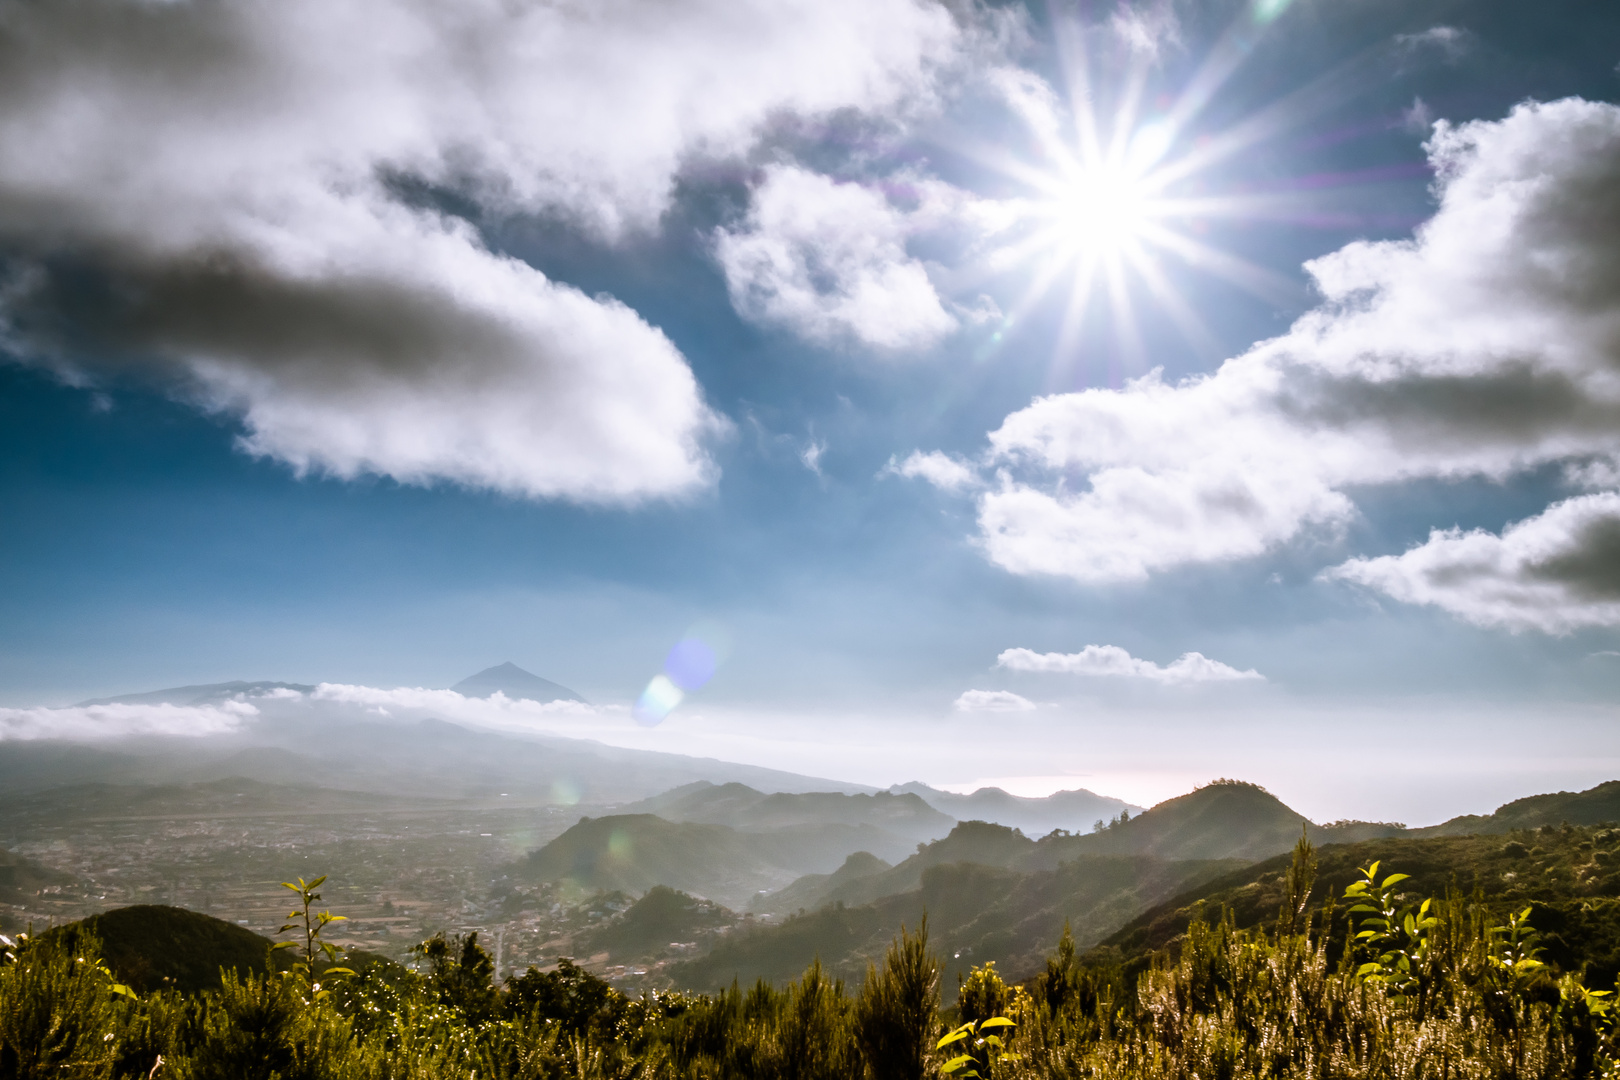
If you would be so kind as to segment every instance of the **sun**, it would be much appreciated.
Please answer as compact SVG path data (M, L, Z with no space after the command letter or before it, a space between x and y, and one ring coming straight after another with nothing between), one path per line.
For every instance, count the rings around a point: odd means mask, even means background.
M1142 239L1157 210L1149 186L1127 168L1105 164L1097 167L1083 169L1068 179L1063 192L1052 200L1048 212L1062 241L1100 256L1117 256Z
M1034 139L1034 153L1019 156L980 152L975 156L1027 189L1015 238L998 250L991 271L1023 274L1021 293L1005 313L1005 327L1021 321L1052 292L1067 292L1054 361L1075 352L1088 312L1103 304L1127 362L1140 359L1139 308L1145 305L1163 315L1199 353L1216 349L1214 336L1180 290L1187 277L1169 269L1172 264L1219 277L1270 301L1289 294L1290 286L1280 276L1202 239L1212 220L1276 216L1278 198L1219 192L1219 168L1291 123L1283 110L1243 117L1227 129L1211 131L1200 120L1201 111L1242 58L1216 50L1178 98L1161 97L1150 110L1143 105L1148 62L1138 57L1119 68L1119 87L1094 86L1084 33L1077 35L1064 61L1070 80L1068 102L1036 92L1010 103Z

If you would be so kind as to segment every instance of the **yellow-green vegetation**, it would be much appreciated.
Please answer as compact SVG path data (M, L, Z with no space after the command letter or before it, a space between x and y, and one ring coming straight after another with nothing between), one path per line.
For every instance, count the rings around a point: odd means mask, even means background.
M1412 895L1439 898L1453 892L1477 899L1498 923L1528 907L1549 961L1561 970L1581 976L1589 985L1612 986L1620 972L1620 830L1607 826L1547 826L1500 835L1385 839L1325 847L1320 850L1316 897L1339 896L1362 877L1359 869L1381 859L1388 872L1408 874L1398 890ZM1190 924L1225 909L1241 929L1268 923L1287 898L1291 856L1284 855L1230 873L1145 911L1103 941L1088 959L1097 963L1116 963L1134 974L1187 931ZM1335 949L1341 947L1347 923L1341 919L1329 927Z
M1348 885L1324 889L1315 852L1304 838L1279 874L1280 890L1269 918L1241 927L1229 908L1194 919L1138 972L1082 957L1066 932L1039 975L1014 987L989 963L962 977L954 1004L940 1000L941 964L928 947L927 925L899 935L854 991L816 965L787 985L736 986L711 995L651 994L632 1000L570 962L492 984L493 966L475 936L433 939L418 950L420 971L377 959L350 960L354 975L332 982L323 972L314 920L302 930L309 972L224 974L219 987L189 994L168 988L137 995L115 985L89 932L9 942L0 954L0 1077L173 1077L296 1080L647 1078L735 1080L916 1080L975 1076L986 1080L1234 1078L1572 1078L1620 1076L1614 999L1548 957L1529 904L1500 913L1480 893L1423 896L1395 863L1369 861ZM323 977L330 993L307 993Z

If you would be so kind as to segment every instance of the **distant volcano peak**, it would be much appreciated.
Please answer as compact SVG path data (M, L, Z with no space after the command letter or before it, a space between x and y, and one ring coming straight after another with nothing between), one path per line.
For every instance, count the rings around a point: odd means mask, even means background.
M557 701L573 701L585 703L586 699L572 690L524 670L509 661L477 673L451 687L453 691L467 697L487 698L498 692L512 699L526 699L542 703Z

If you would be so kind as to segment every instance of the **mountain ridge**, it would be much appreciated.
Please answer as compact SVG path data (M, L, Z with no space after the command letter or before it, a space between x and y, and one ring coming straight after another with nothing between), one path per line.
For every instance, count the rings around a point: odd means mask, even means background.
M1043 797L1015 796L997 787L982 787L969 794L948 792L917 781L889 786L888 791L894 794L913 793L938 810L958 820L985 820L1021 829L1029 835L1042 835L1054 829L1082 831L1098 820L1112 820L1122 811L1139 812L1143 809L1119 799L1080 789L1059 791Z
M483 670L455 684L449 689L466 697L487 698L498 692L509 698L531 700L542 704L557 701L569 701L588 704L585 698L567 687L531 673L508 661Z

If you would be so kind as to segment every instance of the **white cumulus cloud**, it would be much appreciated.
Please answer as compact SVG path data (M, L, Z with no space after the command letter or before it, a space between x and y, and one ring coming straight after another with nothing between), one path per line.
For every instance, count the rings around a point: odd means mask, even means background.
M1168 684L1263 680L1264 676L1254 669L1240 670L1195 652L1188 652L1166 666L1132 656L1126 649L1111 645L1089 645L1076 653L1039 653L1023 648L1006 649L998 657L998 666L1017 671L1137 678Z
M908 214L893 206L881 191L852 182L841 182L794 166L777 165L766 168L764 181L754 190L747 218L739 227L717 233L716 248L737 311L756 321L781 324L814 341L833 344L852 341L887 351L929 346L956 328L957 321L944 307L922 263L907 253L906 239L913 226Z
M1500 535L1481 530L1434 530L1428 541L1400 555L1351 560L1326 572L1327 577L1367 586L1404 603L1436 606L1477 625L1560 634L1586 627L1620 626L1620 494L1602 493L1563 500L1535 517L1508 526Z
M972 712L980 711L991 712L1007 712L1032 711L1038 707L1035 703L1015 693L1008 691L971 689L961 694L954 702L954 707L957 711Z
M1565 464L1572 476L1611 477L1620 458L1620 107L1572 99L1521 105L1502 121L1437 126L1427 149L1438 176L1438 212L1407 241L1355 242L1307 266L1326 300L1287 331L1208 374L1169 384L1155 371L1122 387L1040 398L990 433L985 465L999 469L999 483L978 498L982 542L991 560L1014 573L1053 574L1091 582L1137 580L1167 568L1259 556L1312 530L1336 530L1354 516L1353 487L1425 478L1504 477L1550 464Z
M250 718L258 714L258 708L245 702L227 701L218 705L184 706L165 704L104 704L58 708L0 708L0 741L45 739L96 740L138 736L200 736L234 731Z
M0 11L0 343L15 356L85 385L130 368L160 374L205 408L241 419L244 448L308 471L348 477L371 472L409 483L453 482L519 495L611 503L678 495L713 481L705 439L721 427L682 356L662 333L612 298L588 296L487 248L473 228L438 212L433 191L455 191L488 212L557 214L605 238L656 225L688 156L744 154L774 116L896 108L931 93L934 73L954 56L963 33L943 7L904 0L612 0L584 5L394 0L174 3L44 0Z
M924 452L918 451L901 460L892 459L881 472L906 478L919 479L945 491L958 491L979 485L980 479L976 471L968 465L939 451Z

